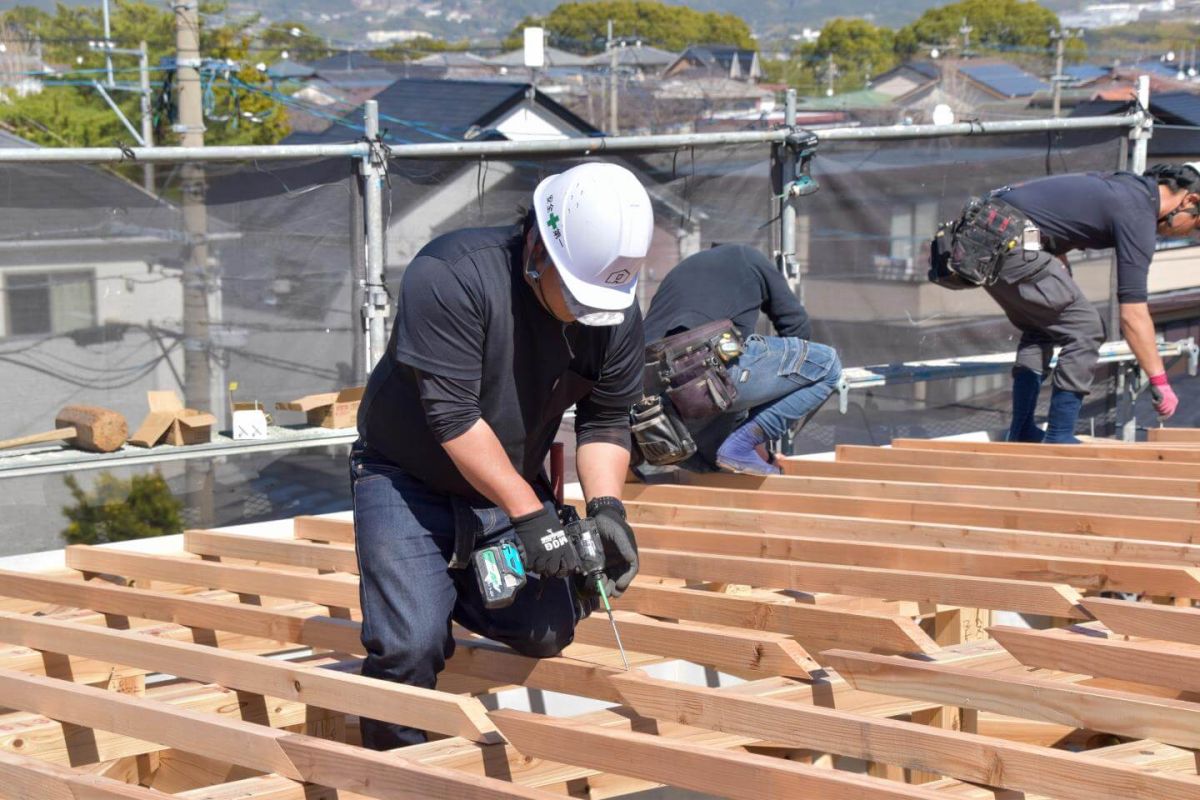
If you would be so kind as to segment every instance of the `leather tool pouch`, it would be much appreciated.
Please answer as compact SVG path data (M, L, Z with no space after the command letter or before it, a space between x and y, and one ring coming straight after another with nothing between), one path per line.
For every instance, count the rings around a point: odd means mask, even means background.
M1018 252L1027 219L1023 213L998 198L971 198L958 221L941 225L931 247L930 280L946 288L957 289L991 285L996 281L1005 257L1011 253Z
M645 398L634 405L631 414L631 428L637 447L647 462L656 466L667 466L685 460L695 453L696 446L685 425L668 403L656 396Z
M725 362L734 358L742 351L741 336L727 318L663 339L646 346L646 361L657 373L657 382L680 417L685 420L706 419L729 409L737 396L737 389L727 370Z

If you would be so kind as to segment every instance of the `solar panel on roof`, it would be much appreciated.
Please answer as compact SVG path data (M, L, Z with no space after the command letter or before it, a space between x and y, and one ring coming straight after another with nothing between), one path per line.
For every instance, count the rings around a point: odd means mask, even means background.
M960 71L977 82L994 91L1007 97L1024 97L1049 88L1048 84L1040 79L1010 64L977 64L960 67Z
M1086 81L1101 77L1107 74L1108 70L1103 67L1091 64L1081 64L1069 66L1063 69L1063 73L1075 81Z

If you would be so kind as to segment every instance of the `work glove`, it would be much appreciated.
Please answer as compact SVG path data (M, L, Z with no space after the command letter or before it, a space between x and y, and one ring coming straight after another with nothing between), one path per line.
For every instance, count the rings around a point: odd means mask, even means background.
M1159 418L1163 420L1170 418L1177 410L1179 403L1179 399L1171 387L1165 372L1149 377L1150 389L1154 408Z
M576 573L580 567L579 560L565 533L557 514L544 508L536 512L511 519L519 543L523 561L528 571L546 578L560 578Z
M601 497L588 501L587 515L595 521L605 554L605 568L604 589L609 598L617 598L629 587L639 568L638 551L634 532L627 522L624 506L618 499L611 497Z

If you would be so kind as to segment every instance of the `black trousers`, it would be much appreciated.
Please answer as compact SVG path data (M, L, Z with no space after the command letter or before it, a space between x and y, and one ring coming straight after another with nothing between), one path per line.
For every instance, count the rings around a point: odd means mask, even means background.
M1056 388L1086 394L1092 386L1100 346L1105 338L1104 324L1096 309L1086 298L1067 267L1057 257L1039 251L1034 253L1018 252L1006 257L996 282L985 289L1000 306L1007 317L1022 333L1014 368L1025 368L1042 375L1048 372L1054 346L1062 346L1052 380Z

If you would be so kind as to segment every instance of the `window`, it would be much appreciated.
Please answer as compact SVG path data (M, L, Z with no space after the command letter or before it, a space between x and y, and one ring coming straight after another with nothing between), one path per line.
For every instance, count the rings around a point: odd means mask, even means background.
M91 270L64 270L49 272L20 272L7 274L4 278L4 289L7 325L7 334L11 336L62 333L96 325L95 290L95 272Z

